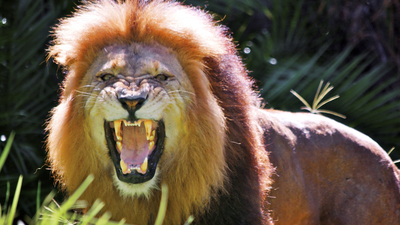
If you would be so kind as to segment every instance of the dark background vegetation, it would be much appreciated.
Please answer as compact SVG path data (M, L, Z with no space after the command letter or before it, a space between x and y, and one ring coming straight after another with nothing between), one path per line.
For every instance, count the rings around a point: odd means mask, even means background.
M216 19L231 29L232 35L251 74L255 78L266 103L265 107L299 112L302 103L289 92L293 89L311 103L321 79L335 86L328 97L338 94L340 98L322 107L346 115L346 119L328 116L363 132L372 137L388 152L392 147L397 148L389 155L396 161L400 156L400 0L354 0L350 1L338 0L246 0L220 0L206 1L186 0L185 4L194 5L213 13ZM38 189L42 200L54 187L48 169L44 164L45 155L44 144L44 124L48 117L48 112L56 105L59 94L58 88L63 77L61 70L51 62L47 63L45 50L50 43L49 31L59 18L68 15L78 2L70 0L0 0L0 137L0 150L5 148L5 140L13 130L17 134L5 166L0 173L0 202L3 212L10 203L19 174L25 176L19 206L20 215L34 215L36 208L36 198Z

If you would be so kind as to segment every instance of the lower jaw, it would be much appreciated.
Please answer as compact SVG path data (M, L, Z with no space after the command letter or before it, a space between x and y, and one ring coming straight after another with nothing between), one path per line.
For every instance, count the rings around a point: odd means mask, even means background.
M157 170L153 178L145 182L141 183L131 184L133 183L127 183L120 180L117 176L116 171L114 171L113 178L113 182L114 186L118 189L120 196L124 198L133 197L144 197L148 199L151 195L152 194L152 190L160 188L158 186L158 174Z

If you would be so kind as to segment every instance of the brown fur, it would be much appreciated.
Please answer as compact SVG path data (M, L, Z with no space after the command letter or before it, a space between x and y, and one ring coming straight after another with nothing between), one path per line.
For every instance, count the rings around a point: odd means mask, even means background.
M271 162L276 168L276 174L272 177L274 181L270 195L268 208L276 224L285 224L289 225L298 224L382 224L389 225L400 224L400 173L398 169L379 145L368 137L361 133L327 118L307 113L294 113L269 110L260 112L260 124L265 131L265 143L269 145L270 157Z
M116 45L122 46L137 43L152 45L160 44L171 49L190 80L190 84L181 84L194 87L194 94L182 117L176 119L176 128L182 135L175 149L165 149L159 164L160 180L169 186L168 206L164 224L181 224L191 215L195 216L195 224L271 224L270 213L275 224L378 224L378 220L394 225L399 217L399 172L381 148L361 134L327 119L317 117L320 124L316 124L306 116L259 109L260 101L252 89L253 83L249 78L224 27L216 25L209 15L200 10L169 1L122 1L116 2L104 0L97 3L87 3L70 17L62 20L54 32L54 42L49 51L49 57L69 71L64 83L59 105L53 111L48 127L48 161L57 180L68 193L72 193L89 174L94 174L95 180L81 197L91 204L98 198L106 203L105 210L110 211L114 220L126 218L128 222L139 224L153 224L158 210L161 192L154 189L149 199L142 197L121 197L112 180L113 167L109 155L99 150L105 144L94 142L90 134L90 117L83 108L88 97L79 93L86 91L87 79L85 75L104 47ZM353 181L348 188L342 181L348 178ZM388 218L383 218L384 212L388 212ZM314 168L319 168L317 177ZM266 198L271 188L270 198ZM380 179L381 183L372 182Z

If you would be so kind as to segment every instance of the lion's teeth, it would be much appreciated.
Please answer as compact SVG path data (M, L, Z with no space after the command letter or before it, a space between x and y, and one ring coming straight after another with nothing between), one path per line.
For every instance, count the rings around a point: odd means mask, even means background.
M149 140L152 132L152 121L150 120L145 120L144 123L146 131L146 136L147 140Z
M121 141L117 141L116 144L118 152L121 153L122 147L122 142Z
M119 142L120 141L122 140L121 131L121 120L117 120L115 121L114 122L114 127L116 138Z
M144 161L141 165L140 168L142 172L146 173L148 164L148 158L146 157Z
M123 160L120 160L120 165L123 173L126 174L128 171L129 173L127 166Z
M138 120L138 121L131 122L124 120L123 121L125 126L136 126L140 127L142 122L142 120Z
M155 141L149 141L149 150L153 150L152 149L155 143L153 142Z
M128 121L124 120L124 125L127 126L135 126L135 122L133 123L132 123Z

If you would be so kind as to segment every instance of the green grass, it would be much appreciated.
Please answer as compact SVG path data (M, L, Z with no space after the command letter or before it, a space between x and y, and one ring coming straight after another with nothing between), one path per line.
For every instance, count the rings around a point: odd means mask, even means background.
M78 199L94 179L93 175L89 175L77 190L66 200L61 204L59 204L53 199L55 195L55 191L51 192L45 199L42 205L37 207L37 212L33 218L27 217L23 219L29 224L45 225L68 224L76 224L76 223L84 225L89 224L94 224L98 225L105 224L125 224L125 219L118 222L110 221L111 214L107 212L98 218L95 218L104 206L104 203L99 200L97 200L84 216L83 215L73 212L74 209L86 208L86 203ZM20 174L10 209L5 205L1 205L0 216L0 224L8 225L12 225L17 214L17 207L21 191L23 176ZM5 148L4 148L0 157L0 171L3 166L8 156L15 136L15 132L12 132L7 141ZM40 184L37 193L37 202L40 195ZM166 209L166 200L163 201L164 207ZM162 221L163 213L159 213ZM157 223L161 225L161 222ZM167 194L165 198L167 198Z
M126 224L124 218L118 222L110 221L111 215L108 211L102 215L98 215L105 205L101 200L96 200L84 215L73 211L88 207L85 201L79 200L79 198L92 182L94 180L94 176L92 174L87 177L76 191L65 200L62 204L58 204L54 199L55 191L53 191L48 195L39 207L40 191L40 184L37 193L37 211L33 218L27 217L23 219L29 224L44 225L75 224L85 225L89 224L100 225L106 224L115 225L119 225ZM18 181L11 207L8 210L6 206L0 205L0 224L5 225L12 225L14 221L21 192L23 177L24 176L20 175ZM162 193L159 210L156 218L155 225L162 225L166 213L168 197L168 186L162 183L161 191ZM12 132L9 137L0 157L0 171L4 164L9 153L15 136L15 132ZM185 225L190 225L195 218L191 215L185 223Z

